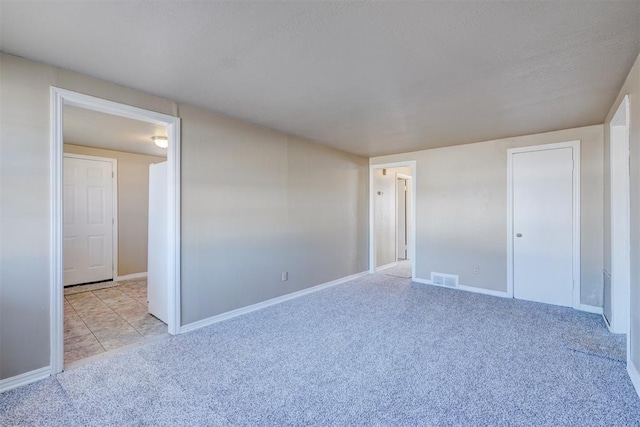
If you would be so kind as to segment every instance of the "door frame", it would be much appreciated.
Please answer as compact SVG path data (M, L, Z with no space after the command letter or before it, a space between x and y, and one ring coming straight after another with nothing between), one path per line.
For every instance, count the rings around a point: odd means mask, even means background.
M111 163L113 175L112 180L112 240L112 280L117 281L118 263L118 214L118 203L117 182L118 176L117 159L104 157L66 153L63 152L63 157L74 158L84 160L98 161Z
M514 261L513 244L513 156L518 153L552 150L566 148L572 148L573 168L573 193L572 197L573 215L573 243L572 247L573 257L573 290L572 307L575 309L580 309L581 282L580 276L580 183L580 140L572 141L507 149L507 169L508 173L507 186L507 296L514 299L514 286L513 265Z
M629 139L630 131L629 98L627 94L622 100L609 124L610 184L610 239L611 279L612 317L610 325L604 314L605 323L611 332L628 334L630 330L630 317L631 231L630 190L630 143ZM626 194L626 200L622 200L623 205L616 209L618 198L614 199L614 188L619 188L620 192L616 191L615 194ZM621 152L625 156L620 165L614 163L614 152ZM614 131L623 131L622 143L614 143ZM624 172L619 175L614 175L614 170ZM625 271L621 278L619 272ZM627 339L627 345L631 341ZM625 224L621 228L620 224Z
M370 165L369 172L369 273L372 274L380 270L376 263L375 230L375 194L374 190L375 178L375 172L376 170L400 167L409 167L411 171L411 199L412 203L411 210L411 236L410 243L412 258L410 259L412 268L412 278L416 278L416 252L415 248L416 244L416 214L417 196L416 187L417 163L414 159L410 161L405 161L389 163ZM394 244L395 248L394 252L397 252L397 239ZM393 177L396 182L398 177ZM396 254L396 264L397 262L397 253ZM397 186L397 182L393 184ZM397 208L397 200L396 202L396 210Z
M64 105L72 106L132 119L166 126L169 145L167 151L168 173L168 199L169 203L168 218L169 236L167 261L169 273L169 285L168 290L169 312L168 333L178 335L180 328L180 156L181 151L180 136L180 118L87 95L56 87L50 86L50 97L51 120L50 127L50 296L50 362L52 375L62 372L64 364L63 301L63 226L62 196L63 146L64 141L63 128Z
M410 188L413 182L411 176L404 174L400 173L396 173L396 188L397 190L397 181L401 179L407 180L411 182ZM407 259L412 260L412 257L410 255L410 233L407 233L407 245L406 256L405 260ZM398 227L399 222L396 216L396 262L398 258L397 243L398 237L399 232ZM405 229L410 228L410 225L406 221L406 205L405 207ZM396 199L395 197L396 206L396 215L398 209L398 194L396 190ZM405 206L406 204L406 198L405 200Z

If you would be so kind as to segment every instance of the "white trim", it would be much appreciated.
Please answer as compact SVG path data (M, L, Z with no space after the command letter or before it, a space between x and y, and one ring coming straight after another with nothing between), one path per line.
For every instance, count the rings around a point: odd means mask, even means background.
M629 99L627 94L620 103L616 112L610 123L609 129L610 187L610 223L611 287L611 311L609 330L615 333L628 333L630 326L630 270L631 266L630 239L631 222L630 199L629 151L630 147L629 134ZM622 144L617 143L619 137L614 137L614 132L621 132ZM620 165L615 161L619 159ZM630 338L626 342L630 344ZM620 159L620 154L624 157Z
M49 250L50 256L50 368L50 374L60 373L63 368L63 341L64 337L63 330L64 326L63 313L63 222L62 183L63 161L63 112L64 98L55 88L51 87L51 117L50 172L51 176L50 185L50 246Z
M513 155L517 153L551 150L563 148L572 148L573 166L573 249L573 284L572 306L575 310L580 308L580 291L581 287L580 270L580 241L581 237L580 232L580 165L581 161L580 148L580 140L524 147L509 149L507 152L507 167L508 173L507 190L507 294L513 298L514 294L513 271L513 179Z
M112 231L112 280L115 281L118 275L118 161L114 158L94 156L76 154L72 153L64 153L63 157L112 163L112 179Z
M610 122L610 126L628 126L630 122L630 111L629 107L630 103L629 99L629 95L625 95L625 96L621 101L616 112Z
M180 161L180 118L127 105L51 86L51 112L50 175L51 179L50 196L51 219L50 226L50 354L51 362L50 371L53 375L63 370L63 283L62 260L63 253L62 244L62 194L63 123L64 105L73 106L123 117L166 126L169 145L167 151L168 173L168 218L169 236L167 260L170 286L168 292L169 313L168 332L176 335L180 330Z
M375 246L375 193L374 189L375 185L375 170L382 169L400 167L409 167L411 171L411 236L409 244L411 256L409 260L412 267L412 277L416 276L416 262L417 258L416 249L416 217L417 195L417 160L370 165L369 172L369 272L372 274L381 269L376 267ZM397 252L397 241L395 244Z
M423 279L415 277L414 277L410 279L412 280L410 281L417 283L431 285L435 286L439 286L441 285L434 285L432 281L428 279ZM447 287L445 288L449 288L451 287ZM441 286L443 287L445 287L446 286Z
M454 287L434 284L430 279L413 278L412 281L418 283L423 284L455 290L460 290L468 292L476 293L499 297L506 298L511 298L507 291L498 291L481 288L473 286L459 284L458 286Z
M627 371L630 377L632 383L638 396L640 397L640 373L634 363L628 359L627 367Z
M135 273L121 276L117 276L113 281L118 282L126 280L132 280L136 279L147 278L147 272L143 272L139 273Z
M603 308L586 304L580 304L578 310L582 311L596 314L603 315Z
M406 187L406 180L411 182L410 188L413 181L410 175L400 173L396 173L396 189L397 191L397 180L404 179ZM402 259L412 261L413 255L410 253L411 243L410 241L406 241L406 256ZM396 260L398 260L397 244L398 236L398 228L399 222L397 216L396 218ZM406 194L405 197L405 229L409 228L411 223L407 224L406 221L407 214L406 209ZM396 215L398 211L398 195L396 190ZM411 233L407 233L407 240L410 240L411 236ZM413 202L411 199L411 204Z
M46 378L51 375L51 366L47 366L34 370L15 376L0 380L0 393L10 390L14 388L29 384Z
M173 121L167 125L167 130L169 146L167 152L168 210L167 219L169 231L168 238L168 265L169 289L168 332L173 335L180 333L181 311L181 195L181 123L179 118L173 117ZM170 286L173 281L174 286Z
M194 322L188 324L181 327L180 333L188 332L239 316L303 296L331 287L351 281L369 275L368 271L358 273L321 284L258 303L244 307Z

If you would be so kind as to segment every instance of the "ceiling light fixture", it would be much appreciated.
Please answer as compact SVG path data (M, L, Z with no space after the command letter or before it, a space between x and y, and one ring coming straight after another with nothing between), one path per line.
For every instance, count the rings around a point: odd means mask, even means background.
M155 144L156 145L161 148L166 149L168 146L168 138L165 136L152 136L151 138Z

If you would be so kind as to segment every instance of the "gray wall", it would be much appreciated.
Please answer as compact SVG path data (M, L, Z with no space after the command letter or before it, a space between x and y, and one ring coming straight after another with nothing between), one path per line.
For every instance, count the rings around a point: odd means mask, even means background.
M147 272L148 214L149 164L165 162L166 158L96 148L69 144L64 144L64 152L68 153L111 158L117 159L118 207L117 217L118 221L118 276Z
M0 53L0 380L49 365L49 185L49 98L51 85L159 112L180 116L183 120L182 243L182 302L183 324L348 275L367 270L367 160L308 142L73 72ZM290 281L281 283L279 273L284 270L290 271Z
M605 122L604 136L605 136L604 150L606 157L604 163L606 185L604 189L605 196L604 215L606 232L604 241L605 267L610 272L610 198L609 175L609 125L622 99L628 94L630 105L630 175L631 235L631 260L630 331L631 355L630 362L634 365L636 370L640 370L640 248L640 114L640 56L639 56L629 74L615 101L612 105Z
M602 252L603 232L602 228L603 200L603 125L593 126L436 149L372 158L369 163L378 164L399 161L416 160L416 253L415 258L417 278L429 279L432 271L460 275L460 284L496 291L507 291L507 150L511 148L577 140L581 140L581 302L600 307L602 292ZM474 274L472 268L476 265L480 267L479 274Z
M367 163L365 159L187 106L180 105L180 115L183 119L182 268L183 280L182 323L186 324L234 309L368 269L366 256L367 238ZM289 280L282 283L280 274L288 270Z

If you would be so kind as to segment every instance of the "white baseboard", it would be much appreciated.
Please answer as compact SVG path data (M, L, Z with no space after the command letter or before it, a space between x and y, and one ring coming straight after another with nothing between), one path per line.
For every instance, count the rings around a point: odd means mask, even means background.
M371 274L367 271L365 271L311 287L258 303L227 312L185 325L180 328L180 333L192 331L203 327L255 311L274 305L312 293L356 279Z
M127 280L132 280L137 279L146 278L148 274L147 272L140 272L142 273L137 273L121 276L117 276L114 281L117 282Z
M376 268L376 272L380 272L380 271L388 269L394 267L398 265L398 262L393 262Z
M640 374L638 370L633 362L629 360L627 363L627 371L629 375L636 392L640 398Z
M581 311L583 311L591 313L598 314L602 315L603 313L603 309L604 308L595 306L584 304L580 304L579 308L577 308Z
M459 285L454 289L458 289L471 292L483 294L493 296L504 298L511 298L507 291L499 291L486 289L472 286L464 285Z
M431 280L418 278L413 278L412 281L418 283L441 287L449 289L460 290L470 292L477 293L499 297L506 298L511 298L506 291L498 291L481 288L472 286L464 285L459 285L455 287L434 284Z
M12 377L0 380L0 393L10 390L14 388L35 382L46 378L51 375L51 367L47 366Z

